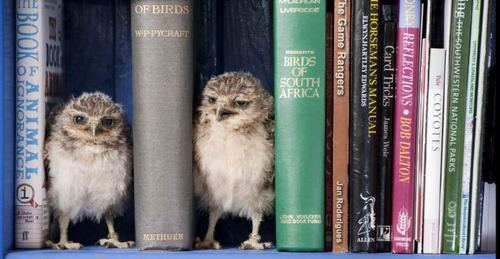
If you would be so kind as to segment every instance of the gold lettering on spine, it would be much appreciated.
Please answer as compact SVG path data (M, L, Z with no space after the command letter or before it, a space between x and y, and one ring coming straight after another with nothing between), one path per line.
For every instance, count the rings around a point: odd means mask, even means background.
M378 0L371 0L370 3L369 30L369 57L368 80L369 89L368 100L368 136L372 137L376 136L377 129L377 125L378 87L378 60L379 38L379 4Z
M143 234L143 240L150 241L172 241L184 240L184 234L182 233L152 233L148 234Z
M173 4L155 5L145 4L143 5L139 4L134 7L134 12L138 14L170 14L183 15L187 15L191 13L191 10L189 5L177 5Z
M190 5L164 4L139 4L134 6L133 10L136 14L141 15L189 15L192 11ZM191 32L187 30L168 28L143 28L134 30L133 35L138 38L187 38L191 37ZM165 26L169 26L166 23Z

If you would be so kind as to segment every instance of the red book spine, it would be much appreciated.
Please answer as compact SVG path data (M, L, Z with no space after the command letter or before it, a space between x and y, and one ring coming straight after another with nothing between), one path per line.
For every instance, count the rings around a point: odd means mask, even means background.
M413 253L414 211L414 179L415 169L417 117L418 97L419 62L420 22L420 0L413 1L399 0L399 17L397 39L396 88L394 124L393 193L392 239L391 245L393 253Z

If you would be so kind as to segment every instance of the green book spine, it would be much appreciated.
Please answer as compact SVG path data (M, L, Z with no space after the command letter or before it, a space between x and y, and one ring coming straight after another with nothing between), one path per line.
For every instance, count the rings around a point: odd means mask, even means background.
M443 232L443 253L458 253L461 204L462 180L463 170L465 118L466 112L467 78L469 61L470 32L472 12L472 0L454 0L452 13L454 14L451 21L452 25L450 39L450 63L448 102L448 116L446 158L445 186Z
M463 169L462 185L460 222L459 253L466 255L469 241L469 225L470 209L471 181L472 173L474 124L476 111L475 108L478 68L479 41L481 18L481 0L473 0L472 19L471 25L470 44L469 58L468 77L466 101L466 114L464 128L465 126Z
M293 251L322 251L324 247L325 197L325 78L326 0L302 1L274 0L274 46L275 76L275 144L276 206L276 244L278 250Z

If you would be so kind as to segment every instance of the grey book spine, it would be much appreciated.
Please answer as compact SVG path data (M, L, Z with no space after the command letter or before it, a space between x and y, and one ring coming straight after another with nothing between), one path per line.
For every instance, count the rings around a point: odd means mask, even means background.
M192 249L194 230L194 210L192 162L192 115L193 83L193 33L193 0L131 0L131 16L134 118L133 122L134 158L135 227L137 248L143 250L152 249L183 250Z

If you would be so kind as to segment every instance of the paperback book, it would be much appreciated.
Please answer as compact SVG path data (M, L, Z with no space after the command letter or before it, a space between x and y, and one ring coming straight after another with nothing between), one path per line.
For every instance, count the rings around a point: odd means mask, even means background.
M474 129L474 145L473 150L471 190L470 209L470 219L468 253L473 254L478 250L480 238L478 238L479 231L480 203L482 199L481 190L483 185L481 181L482 163L484 134L483 133L485 119L486 97L487 89L488 85L486 81L487 77L487 64L489 26L488 22L490 15L490 8L489 6L490 0L486 0L483 4L481 22L481 27L479 49L478 74L476 112L476 119Z
M420 1L410 4L402 0L399 3L399 11L397 45L398 53L396 60L396 91L394 124L393 191L392 238L391 247L394 253L413 253L414 249L414 192L416 143L418 94L420 35Z
M472 16L470 36L469 63L467 74L467 84L465 109L464 142L463 152L464 152L462 167L463 167L461 203L460 220L459 253L462 254L466 254L469 242L469 228L471 188L471 184L473 156L473 148L474 144L473 140L476 117L476 99L478 72L478 64L480 28L482 0L472 0Z
M453 12L450 36L450 49L448 103L447 138L446 153L445 198L443 206L444 210L443 227L443 253L458 253L459 244L461 201L464 151L464 142L467 84L467 74L469 63L470 35L472 10L472 1L464 2L457 0L453 2Z

